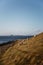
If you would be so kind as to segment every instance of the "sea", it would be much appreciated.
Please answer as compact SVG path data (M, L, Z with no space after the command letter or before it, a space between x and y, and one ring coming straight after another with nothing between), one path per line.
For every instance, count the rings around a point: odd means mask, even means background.
M15 40L13 41L20 39L24 39L29 38L34 36L0 36L0 44L5 43L11 41L12 41Z

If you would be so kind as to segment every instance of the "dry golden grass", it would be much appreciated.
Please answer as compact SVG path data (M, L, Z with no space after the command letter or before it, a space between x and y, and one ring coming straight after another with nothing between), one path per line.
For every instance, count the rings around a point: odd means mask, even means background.
M0 59L0 65L43 65L43 33L42 33L38 35L37 35L34 37L29 39L19 40L15 41L15 45L14 43L12 47L11 45L8 49L7 47L7 51L6 49L5 51Z

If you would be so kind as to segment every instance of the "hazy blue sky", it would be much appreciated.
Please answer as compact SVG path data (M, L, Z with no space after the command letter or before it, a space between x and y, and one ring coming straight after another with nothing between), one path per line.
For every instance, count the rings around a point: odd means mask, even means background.
M35 34L33 33L43 32L43 0L0 0L0 35L8 35L12 34L16 35L14 34L18 35L21 34L19 35L24 34Z

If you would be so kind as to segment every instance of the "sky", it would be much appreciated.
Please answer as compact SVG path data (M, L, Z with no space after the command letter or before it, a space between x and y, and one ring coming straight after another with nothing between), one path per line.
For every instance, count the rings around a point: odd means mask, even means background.
M10 34L17 35L28 35L35 34L41 32L43 32L43 0L0 0L0 35L12 35Z

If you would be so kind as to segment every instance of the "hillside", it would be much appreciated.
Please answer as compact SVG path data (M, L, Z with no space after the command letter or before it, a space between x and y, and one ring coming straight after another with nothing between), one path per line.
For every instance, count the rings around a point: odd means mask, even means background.
M10 45L1 45L0 48L0 65L43 65L43 33L42 33L38 35L36 35L36 36L29 39L18 40L11 42L9 43L11 44L7 43Z

